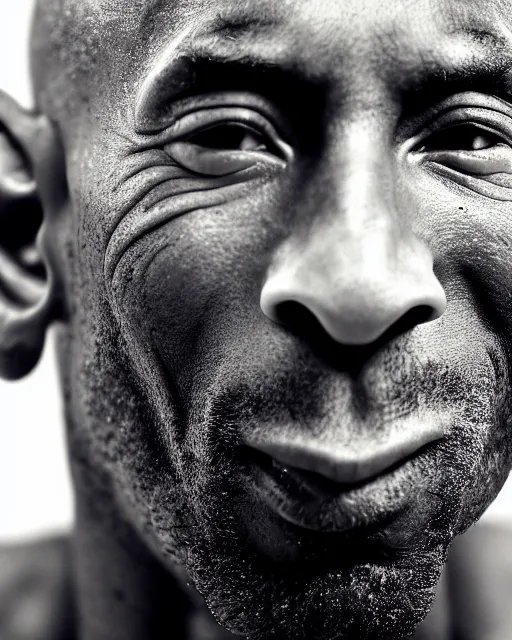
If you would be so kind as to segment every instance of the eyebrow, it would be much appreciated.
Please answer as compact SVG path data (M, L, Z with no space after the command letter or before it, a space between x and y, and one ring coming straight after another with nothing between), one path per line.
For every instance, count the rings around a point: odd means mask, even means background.
M201 32L196 32L183 42L170 61L163 78L156 82L151 93L158 96L162 111L162 119L168 118L173 102L198 92L244 90L259 93L274 101L303 95L304 99L318 107L326 93L330 78L310 68L305 61L294 55L293 47L273 46L271 35L280 20L249 14L227 19L218 19ZM461 37L477 44L475 55L452 64L440 62L444 56L438 52L417 69L406 75L399 89L406 104L406 110L420 108L459 91L479 91L492 93L508 101L512 101L512 66L512 40L488 29L468 28L445 34L455 39ZM154 121L155 129L161 123ZM301 109L307 105L301 103Z
M136 110L138 114L137 122L143 126L145 106L153 109L152 128L158 129L165 120L168 127L172 120L173 103L193 95L199 92L204 93L220 91L246 91L259 94L275 103L278 108L294 96L303 95L304 103L310 104L323 93L322 79L309 72L305 66L291 56L269 55L268 49L263 53L263 47L240 46L229 38L225 41L224 36L233 34L233 24L226 28L222 27L223 41L215 37L215 42L195 41L172 58L163 75L147 83L147 91L141 91L142 99ZM235 33L241 33L245 27L241 25L236 25ZM160 117L155 119L155 112L160 112Z
M492 94L507 101L512 101L512 43L506 38L487 31L472 30L457 33L477 43L478 49L474 56L451 63L433 59L415 74L406 79L402 88L409 108L423 108L455 93L470 91Z

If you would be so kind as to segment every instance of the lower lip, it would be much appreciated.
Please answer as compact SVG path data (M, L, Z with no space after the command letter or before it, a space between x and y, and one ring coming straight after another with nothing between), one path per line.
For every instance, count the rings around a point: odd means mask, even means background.
M247 478L250 489L273 511L288 522L305 529L321 532L344 532L356 528L388 523L401 514L413 501L417 495L419 486L424 485L425 471L420 461L424 460L432 446L428 446L399 466L369 481L356 485L342 485L322 478L318 475L284 467L268 456L250 450L248 456L249 460Z

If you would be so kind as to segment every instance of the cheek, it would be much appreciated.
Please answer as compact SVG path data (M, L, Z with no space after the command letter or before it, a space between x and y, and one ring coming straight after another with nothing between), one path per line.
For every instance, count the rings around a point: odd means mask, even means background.
M124 254L117 267L112 284L117 312L125 332L132 336L132 345L140 352L150 350L166 375L185 392L191 387L193 374L199 370L203 387L215 373L222 353L226 354L263 315L259 307L260 293L275 235L270 233L271 202L261 202L257 212L251 202L240 201L235 205L190 213L174 220L140 239Z
M502 485L510 468L512 447L510 420L510 369L512 322L512 203L493 199L418 169L411 182L414 186L412 201L409 186L406 201L412 206L402 214L409 216L415 233L425 240L433 255L435 272L446 293L448 304L442 319L415 329L409 350L428 372L428 362L439 363L440 378L434 393L423 394L423 403L428 407L444 406L454 417L446 442L440 452L439 465L433 470L447 490L443 493L442 507L447 515L460 512L458 526L462 529L467 528L492 500ZM388 369L403 370L391 362Z
M453 333L462 331L469 342L490 332L504 344L509 345L512 316L512 202L486 197L447 178L436 176L418 168L413 176L415 192L413 205L417 212L412 218L413 230L426 241L433 255L435 271L446 292L448 301L447 318L454 309L458 314L458 323L453 323Z

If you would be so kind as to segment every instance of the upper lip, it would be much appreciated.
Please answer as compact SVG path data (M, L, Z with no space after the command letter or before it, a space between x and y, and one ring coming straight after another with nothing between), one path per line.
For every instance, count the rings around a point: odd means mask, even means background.
M287 438L279 435L245 442L256 450L270 456L282 465L308 472L313 472L337 483L348 485L366 482L397 466L413 456L427 445L442 438L444 434L441 425L428 421L419 423L415 420L413 424L401 424L399 432L395 432L384 440L367 440L356 447L353 442L347 445L334 442L314 440L309 436Z

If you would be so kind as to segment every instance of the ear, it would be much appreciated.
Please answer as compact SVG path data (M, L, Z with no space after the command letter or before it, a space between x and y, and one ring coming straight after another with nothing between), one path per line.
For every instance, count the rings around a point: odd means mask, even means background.
M50 222L48 218L55 212L45 210L53 205L58 194L51 194L51 190L63 180L51 179L57 151L49 123L45 118L24 110L14 101L0 90L0 378L16 379L25 375L35 366L43 349L46 331L50 323L58 317L61 306L55 270L55 261L52 257L48 238Z

